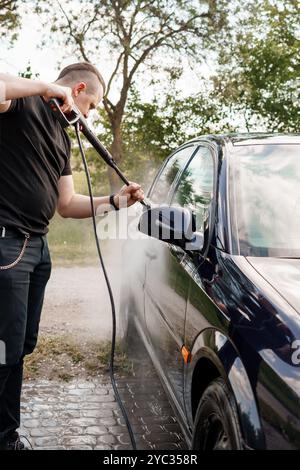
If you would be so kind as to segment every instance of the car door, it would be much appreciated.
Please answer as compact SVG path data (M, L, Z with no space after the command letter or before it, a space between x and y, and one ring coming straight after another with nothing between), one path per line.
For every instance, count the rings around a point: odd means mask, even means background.
M175 352L175 360L178 361L178 346L175 338L170 337L170 333L164 321L164 313L168 308L175 309L175 305L172 306L172 300L175 299L182 314L184 313L185 305L185 296L181 297L174 294L176 271L178 267L178 256L175 250L166 243L162 242L153 238L149 237L147 241L144 254L147 260L146 267L146 274L144 287L145 303L145 322L148 342L152 350L152 357L160 371L161 375L165 375L165 369L160 367L164 360L164 351L170 358ZM157 205L168 204L172 193L172 188L174 188L181 173L197 149L198 143L188 144L171 155L159 173L150 191L149 196L152 206Z
M152 259L156 257L156 247L154 246L150 237L146 240L144 236L139 232L137 227L138 221L143 211L142 206L136 204L133 209L131 207L125 216L132 215L132 220L127 219L132 230L131 235L124 245L122 255L122 271L124 276L122 294L125 298L126 305L128 305L128 295L129 291L133 302L136 315L136 319L141 329L144 330L145 320L145 282L147 266ZM151 205L165 204L169 200L171 189L177 180L178 176L189 160L197 148L197 144L190 143L171 154L159 171L150 189L147 194L147 198L151 201Z
M148 250L149 261L147 265L145 288L145 316L149 339L160 370L166 380L166 384L177 403L178 407L183 409L183 374L184 362L182 354L182 348L184 344L185 315L190 279L189 266L186 252L176 246L152 238ZM190 207L196 214L196 220L200 225L200 217L204 217L203 207L199 204L197 193L198 189L197 180L201 167L201 163L207 154L208 149L197 146L183 171L179 172L169 191L168 202L177 205Z
M208 244L207 235L210 215L214 201L215 171L213 150L208 146L202 145L198 150L197 154L192 160L182 176L177 188L172 199L172 205L178 205L187 207L194 213L196 233L202 234L206 233L205 242L204 253L200 253L196 251L187 253L182 264L186 276L189 276L189 291L185 322L185 337L184 344L188 352L191 348L193 339L204 329L210 325L206 317L201 315L201 311L209 309L210 302L204 290L198 288L198 284L202 285L199 276L208 274L211 270L212 262L205 253L208 251ZM191 317L191 311L192 305L200 307L193 310L193 317Z

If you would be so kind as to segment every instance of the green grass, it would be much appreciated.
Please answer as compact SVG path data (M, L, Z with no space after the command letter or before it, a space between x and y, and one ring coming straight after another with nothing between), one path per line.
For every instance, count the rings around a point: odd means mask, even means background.
M98 258L93 229L92 218L80 219L68 219L62 218L57 212L49 224L48 241L52 260L55 265L68 265L72 264L81 265L92 265L98 263ZM74 171L73 176L75 191L80 194L88 195L86 179L84 172L78 172Z
M46 378L50 380L57 379L68 381L75 377L92 377L105 374L109 369L111 341L93 342L85 342L71 336L65 335L57 335L41 334L35 351L30 355L25 358L24 377L28 379ZM116 344L115 369L118 373L127 375L132 372L132 363L121 350L119 344Z
M96 247L91 219L65 219L59 216L60 215L56 213L49 226L48 241L52 260L54 264L58 265L81 264L86 265L97 264L98 262Z

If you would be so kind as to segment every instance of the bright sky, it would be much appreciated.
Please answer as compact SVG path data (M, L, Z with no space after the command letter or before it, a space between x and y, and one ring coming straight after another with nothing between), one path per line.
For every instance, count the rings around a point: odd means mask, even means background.
M58 74L58 61L61 61L63 56L61 49L48 46L41 49L37 46L42 42L42 30L36 16L32 13L28 13L22 17L22 27L18 39L11 49L4 43L0 44L0 71L16 75L26 70L27 66L30 62L33 73L39 73L42 80L49 81L54 81ZM202 65L197 72L191 72L187 61L183 56L182 61L185 71L178 83L178 89L182 90L183 94L188 95L198 92L200 88L199 72L207 76L212 72L212 68L207 64ZM104 79L108 79L114 65L110 59L108 53L106 59L102 53L102 64L95 64L103 74ZM143 95L146 100L150 100L154 91L145 87L143 89ZM62 61L62 67L76 61L75 57L70 56ZM111 99L114 101L115 96L112 94Z
M18 39L14 44L12 48L8 48L6 43L2 43L0 46L0 66L2 71L5 72L17 75L20 71L25 71L26 68L29 62L34 73L39 73L41 79L51 81L55 79L57 75L57 60L61 58L61 51L50 47L42 50L37 47L41 43L42 37L42 31L36 17L32 14L28 14L22 18L22 28L19 34Z

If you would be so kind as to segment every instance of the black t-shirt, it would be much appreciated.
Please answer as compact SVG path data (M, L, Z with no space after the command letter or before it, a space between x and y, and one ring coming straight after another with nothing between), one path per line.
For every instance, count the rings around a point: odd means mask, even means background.
M36 96L13 100L9 109L6 113L0 113L0 226L13 227L34 234L46 234L48 230L48 225L55 212L58 199L58 181L61 175L72 175L70 163L70 141L66 133L54 116L42 97Z

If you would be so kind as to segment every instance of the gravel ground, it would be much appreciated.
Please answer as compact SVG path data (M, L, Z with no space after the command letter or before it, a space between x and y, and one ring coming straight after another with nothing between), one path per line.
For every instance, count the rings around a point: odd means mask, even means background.
M87 267L76 266L66 267L57 267L53 264L51 276L46 288L45 297L40 328L42 333L44 331L54 333L71 333L84 339L92 339L103 340L111 338L111 311L108 293L103 274L100 265ZM119 299L121 283L120 258L121 254L121 247L116 243L110 253L104 252L104 259L114 295L116 307L119 303Z

